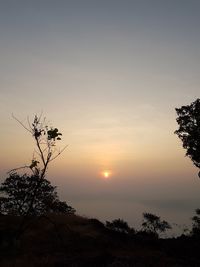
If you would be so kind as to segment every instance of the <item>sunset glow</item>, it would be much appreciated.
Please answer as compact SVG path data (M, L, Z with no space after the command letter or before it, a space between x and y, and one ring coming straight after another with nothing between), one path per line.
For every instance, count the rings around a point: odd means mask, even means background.
M27 128L32 122L35 114L42 115L47 118L47 123L53 127L57 127L62 134L62 140L58 141L54 151L58 152L67 147L58 157L49 164L47 178L58 188L59 196L77 210L77 214L84 214L88 216L95 216L104 221L122 217L131 225L140 224L143 211L152 212L165 217L173 222L183 224L191 223L192 212L197 208L200 202L198 170L186 155L181 142L174 132L178 128L175 109L188 104L200 97L200 81L199 77L200 61L200 1L160 1L154 0L128 1L35 1L1 1L0 20L1 46L0 96L1 102L0 110L1 133L0 182L8 177L9 170L23 166L30 166L36 144L33 136L12 117L12 112ZM21 172L30 171L21 168Z
M106 179L110 177L111 174L110 171L104 171L103 174L104 178L106 178Z

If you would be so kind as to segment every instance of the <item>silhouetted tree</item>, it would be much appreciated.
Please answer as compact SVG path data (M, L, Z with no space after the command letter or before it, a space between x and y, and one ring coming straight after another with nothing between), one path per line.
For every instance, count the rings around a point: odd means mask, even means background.
M28 227L30 215L42 215L44 218L44 213L48 212L65 213L73 213L76 211L65 203L59 200L55 189L45 177L50 162L57 158L64 150L66 146L61 150L57 149L56 143L61 140L62 135L57 128L51 127L41 115L39 116L35 115L32 124L27 118L27 126L15 117L13 117L17 122L31 134L35 142L36 146L32 160L30 164L14 169L9 172L10 176L3 182L0 188L2 195L0 199L0 208L1 214L8 214L23 215L23 219L22 219L14 237L14 239L18 239ZM17 174L18 171L23 169L27 169L32 174L28 175L27 174L21 175Z
M66 147L66 145L62 150L58 150L56 146L56 142L60 140L62 135L57 128L51 127L50 127L46 121L46 118L42 118L42 116L39 116L35 115L33 121L33 123L30 123L28 118L28 126L27 126L20 121L15 117L13 115L13 118L29 132L33 137L35 141L36 147L32 161L29 165L26 165L12 170L9 172L15 172L18 170L22 169L27 168L32 171L33 174L39 176L41 179L44 178L49 164L51 162L55 159L63 152Z
M12 173L2 184L0 187L0 192L4 196L0 198L0 213L6 215L13 215L22 216L27 214L27 210L29 209L29 215L34 215L38 216L48 212L61 213L75 213L75 211L72 207L68 206L66 202L63 202L59 200L56 190L56 187L52 186L50 182L44 178L43 179L36 193L34 192L35 188L39 181L40 177L35 175L20 175L16 173ZM30 210L30 205L32 202L32 207ZM34 194L34 201L33 199Z
M179 129L175 131L175 132L182 141L183 143L183 147L187 150L186 155L186 156L191 157L190 158L196 167L200 168L200 99L197 99L197 100L186 106L182 106L181 108L176 108L176 111L178 116L176 120L179 125ZM199 173L199 178L200 176L200 171Z
M153 214L149 213L143 213L143 220L142 227L144 231L148 233L152 233L158 235L160 233L164 232L169 229L171 229L171 228L170 224L166 221L165 220L161 221L160 217L157 216Z
M112 230L123 233L129 233L131 231L131 229L128 224L127 222L122 219L116 219L110 222L108 221L106 221L106 227L110 229L111 230ZM132 230L133 231L133 228Z
M200 236L200 209L196 209L195 211L196 215L192 217L192 222L193 220L192 227L192 235L196 235Z
M35 141L36 147L34 155L31 164L27 165L14 169L10 171L11 179L16 175L12 176L19 170L24 169L29 169L33 174L29 176L23 176L27 183L32 181L30 185L31 187L31 194L28 193L28 189L26 192L27 196L25 196L24 206L26 203L26 208L23 210L26 211L26 216L27 216L33 213L33 210L38 199L38 196L41 196L42 191L41 190L45 188L45 183L47 187L47 179L45 182L45 177L48 167L49 163L58 157L63 151L66 147L65 146L62 150L58 150L56 146L56 142L60 140L62 135L57 128L51 127L47 123L44 117L35 115L32 123L31 124L28 118L27 122L27 126L20 121L15 117L13 116L15 120L27 130L33 137ZM14 186L18 186L20 183L18 183ZM22 185L25 186L25 184Z

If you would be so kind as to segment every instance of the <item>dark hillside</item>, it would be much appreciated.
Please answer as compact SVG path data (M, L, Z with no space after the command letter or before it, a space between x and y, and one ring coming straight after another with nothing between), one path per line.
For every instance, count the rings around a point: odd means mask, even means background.
M156 266L161 267L174 266L200 266L200 258L198 248L200 243L198 239L193 239L189 237L180 237L176 239L160 239L140 233L128 234L116 232L109 230L99 221L95 219L89 219L74 215L51 215L53 214L31 219L27 229L18 241L14 241L14 236L20 222L21 218L12 216L0 216L0 246L1 250L0 261L0 266L4 267L13 266L19 267L28 266L37 266L60 267L64 266L74 267L85 266L90 267L101 266L124 267L134 266L139 267Z

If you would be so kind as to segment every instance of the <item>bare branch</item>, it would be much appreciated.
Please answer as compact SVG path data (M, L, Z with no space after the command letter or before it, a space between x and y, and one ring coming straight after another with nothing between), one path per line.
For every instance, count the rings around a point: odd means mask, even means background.
M43 114L43 112L42 110L38 118L39 120L40 122L41 120L41 118ZM45 116L43 121L44 123L45 120Z
M45 167L46 162L45 161L44 155L41 148L39 141L37 136L35 136L36 143L40 153L40 156Z
M15 117L13 113L12 114L13 119L14 119L25 129L32 134L32 131L25 126L20 120Z
M27 121L30 129L32 129L31 122L30 124L29 116L27 116Z
M21 167L20 167L13 169L12 168L9 172L8 170L8 174L9 174L21 169L29 168L31 167L26 165Z
M69 145L67 145L62 149L61 149L59 153L57 155L50 159L52 160L48 161L50 162L56 159L59 155L63 153L64 151Z

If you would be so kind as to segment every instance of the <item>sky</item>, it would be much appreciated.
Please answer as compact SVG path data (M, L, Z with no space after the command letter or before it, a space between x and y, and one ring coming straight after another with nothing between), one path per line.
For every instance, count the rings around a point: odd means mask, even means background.
M63 137L58 146L62 147L68 145L67 149L48 168L48 179L57 186L60 198L73 206L79 214L91 217L96 217L104 221L122 217L132 226L138 227L141 223L143 212L153 212L172 223L189 224L195 209L199 208L200 194L200 181L197 176L198 171L187 157L180 141L174 132L177 128L175 108L189 104L200 97L199 85L200 53L200 2L196 0L90 0L17 0L0 0L0 113L1 135L0 175L2 181L6 178L8 170L29 163L32 158L34 146L33 139L12 117L12 113L25 124L28 116L31 119L42 112L49 122L62 132ZM110 174L106 179L101 173L106 171Z

